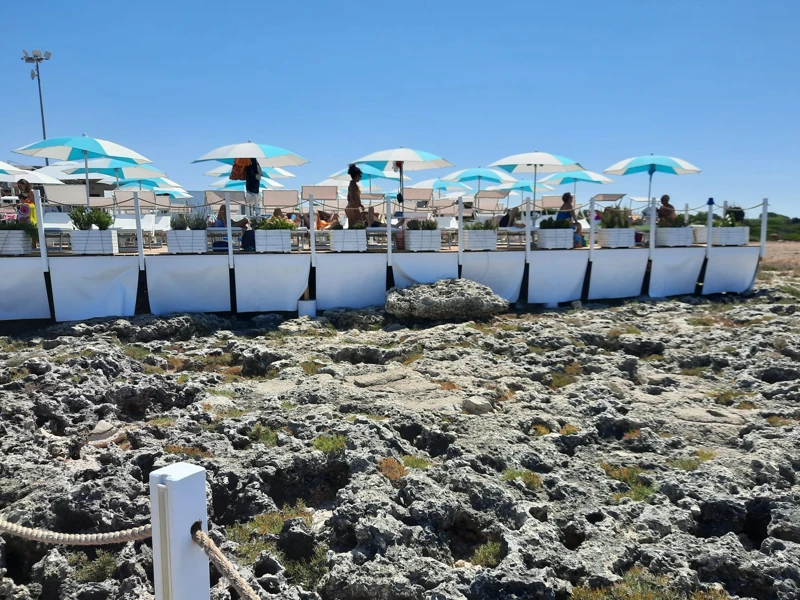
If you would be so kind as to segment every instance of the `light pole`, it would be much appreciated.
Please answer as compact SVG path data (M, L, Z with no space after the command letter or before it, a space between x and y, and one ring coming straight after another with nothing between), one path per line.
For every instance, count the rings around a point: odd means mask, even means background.
M52 55L50 51L45 51L43 55L40 50L32 50L32 56L28 55L27 51L23 50L23 55L22 60L28 63L35 64L35 69L31 69L31 79L37 79L40 103L40 107L43 135L43 139L47 139L46 134L45 122L43 105L41 81L39 64L42 62L50 59ZM46 165L49 165L49 159L46 158Z

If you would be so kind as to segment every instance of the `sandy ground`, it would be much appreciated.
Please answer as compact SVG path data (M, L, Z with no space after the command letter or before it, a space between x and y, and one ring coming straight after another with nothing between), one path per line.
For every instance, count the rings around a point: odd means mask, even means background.
M780 271L785 271L790 273L795 276L800 276L800 242L768 242L767 247L767 254L764 263L765 270Z

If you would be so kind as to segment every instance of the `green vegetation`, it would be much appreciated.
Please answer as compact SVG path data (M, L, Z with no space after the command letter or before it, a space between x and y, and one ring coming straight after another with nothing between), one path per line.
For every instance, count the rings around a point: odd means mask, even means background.
M500 542L489 541L476 548L470 560L471 564L482 566L489 568L493 568L499 565L502 559L501 546Z
M692 368L685 368L681 369L681 375L688 376L698 377L702 377L706 372L706 367L694 367Z
M680 458L668 461L669 465L675 468L687 471L691 471L695 470L703 463L711 460L716 457L716 453L709 450L701 450L696 451L692 457Z
M551 371L550 373L552 389L558 389L576 382L578 376L582 374L582 365L578 362L574 362L564 367L564 373L557 371Z
M270 428L257 423L254 427L252 431L248 434L248 438L255 443L262 443L269 447L274 447L277 443L277 432Z
M296 404L289 401L283 401L281 404L281 408L285 410L289 411L293 410L297 405Z
M342 452L346 449L347 440L344 435L336 434L334 435L322 435L314 439L312 443L312 447L327 454L333 454Z
M175 420L171 418L165 417L160 418L155 418L148 421L148 425L159 427L170 427L175 424Z
M128 345L124 347L124 354L128 357L138 361L142 360L150 354L150 350L146 348L139 346L132 345Z
M422 359L424 356L423 352L415 352L408 357L402 360L402 364L407 366L418 360Z
M507 481L512 481L521 478L526 487L530 490L535 490L542 487L542 482L539 475L529 470L507 469L503 471L502 478Z
M205 391L209 394L216 396L222 396L232 398L235 396L235 393L231 390L220 388L210 388Z
M633 326L629 325L625 325L624 327L618 328L613 328L608 331L606 335L607 339L613 340L618 338L622 335L638 335L642 333L639 329Z
M306 375L315 375L319 373L319 368L323 365L312 360L305 360L300 365Z
M213 457L211 453L207 451L204 451L196 447L173 445L169 445L165 448L165 452L169 454L181 454L190 458L201 459L201 458L206 459Z
M414 469L427 469L433 462L422 457L414 456L410 455L406 455L402 457L403 464L407 467Z
M471 329L476 330L486 335L494 334L495 330L490 324L478 322L470 322L465 325L465 327Z
M531 434L537 437L544 436L552 432L550 430L547 426L540 424L533 425L531 430Z
M5 352L19 352L27 347L26 341L11 338L2 338L0 341L0 349Z
M724 406L732 406L736 400L749 394L736 390L730 389L721 390L713 392L709 395L714 399L715 403Z
M795 423L790 419L778 416L771 416L765 419L769 426L774 427L792 426Z
M303 500L298 499L293 506L285 504L281 510L274 512L267 512L256 516L248 524L250 529L261 535L272 534L278 534L282 529L284 522L289 519L298 518L302 518L308 526L312 526L312 518Z
M747 400L743 400L733 407L740 410L752 410L758 408L757 403Z
M781 286L779 289L786 294L794 298L800 299L800 289L790 286Z
M94 560L90 560L85 553L80 551L67 553L68 564L75 569L75 579L79 582L83 583L94 582L101 582L106 580L112 578L117 568L116 560L112 554L103 550L98 550Z
M601 467L609 477L626 484L630 487L630 491L622 493L615 494L613 498L617 501L624 497L628 497L635 501L648 501L656 491L651 485L645 485L640 482L639 475L645 471L637 466L626 467L624 466L617 467L606 463L601 463Z
M702 316L700 317L692 317L687 319L687 323L692 326L701 327L708 327L712 326L716 323L716 319L711 316Z
M635 568L627 572L622 580L610 587L592 589L587 587L574 587L570 596L570 600L728 600L731 598L723 591L695 591L687 596L683 591L672 586L668 578L663 576L657 577L639 568Z

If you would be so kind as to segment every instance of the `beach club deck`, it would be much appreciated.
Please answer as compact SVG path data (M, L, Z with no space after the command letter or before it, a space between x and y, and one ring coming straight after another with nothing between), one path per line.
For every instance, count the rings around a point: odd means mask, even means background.
M589 248L544 250L536 248L537 232L532 228L500 230L495 250L471 251L466 248L463 215L457 215L454 230L440 230L441 244L438 251L398 251L385 242L398 232L390 228L368 228L366 249L360 252L334 252L327 237L331 232L297 231L288 252L244 252L227 243L223 251L188 254L172 254L156 249L145 249L141 217L132 219L137 246L128 254L107 255L91 254L78 255L66 250L55 253L46 248L23 256L0 256L0 320L51 319L58 321L84 320L98 317L131 316L136 313L223 312L249 313L283 311L305 314L338 307L359 308L384 305L389 286L403 287L450 278L466 278L485 285L508 301L550 306L581 299L593 301L649 296L664 297L694 294L741 293L751 289L766 246L766 204L765 200L760 245L716 246L713 235L707 244L693 243L686 247L659 247L653 234L642 247L598 248L595 226L589 227ZM229 223L217 233L233 241L237 232ZM44 225L39 224L40 240L46 240ZM313 197L307 206L313 215Z

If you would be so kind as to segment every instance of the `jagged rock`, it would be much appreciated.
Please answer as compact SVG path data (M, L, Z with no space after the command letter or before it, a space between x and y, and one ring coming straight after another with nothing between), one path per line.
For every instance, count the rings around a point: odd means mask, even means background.
M489 413L493 411L493 407L490 401L477 397L470 397L463 400L462 409L469 414L478 415Z
M354 310L338 308L326 310L324 314L325 318L338 330L347 330L351 329L368 330L378 328L384 325L385 319L383 307L371 307L363 309Z
M315 536L313 532L302 518L294 518L284 522L283 527L278 538L278 546L290 560L308 560L313 556L315 545Z
M495 294L487 287L467 279L453 279L451 280L442 280L432 284L415 284L406 289L393 288L387 293L386 312L398 318L428 320L471 320L488 318L508 311L509 303Z

